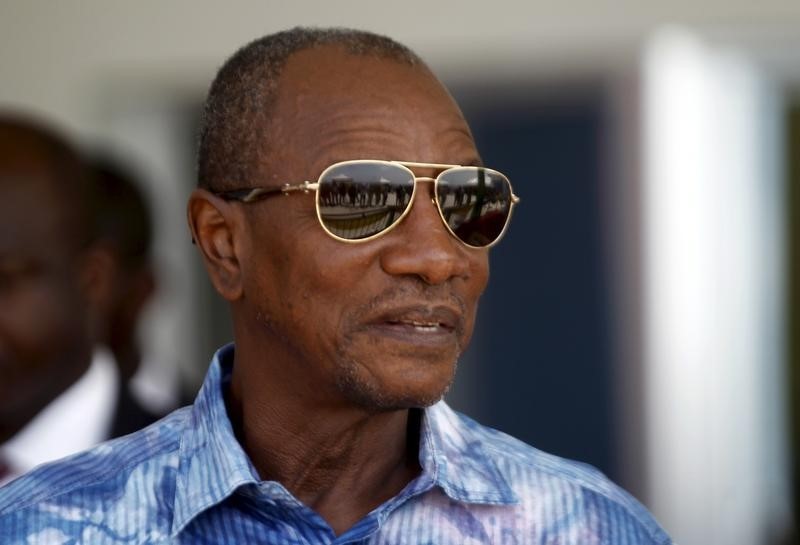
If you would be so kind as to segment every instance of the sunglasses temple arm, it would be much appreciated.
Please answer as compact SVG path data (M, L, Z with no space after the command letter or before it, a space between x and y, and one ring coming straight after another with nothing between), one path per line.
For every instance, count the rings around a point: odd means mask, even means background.
M319 184L306 181L301 184L297 185L286 184L277 188L256 188L251 190L242 196L242 191L234 191L221 194L224 198L232 198L243 202L248 203L263 199L279 193L286 194L300 191L307 193L318 189Z
M281 187L280 191L286 194L299 191L306 193L313 191L316 191L319 187L319 183L315 182L304 181L302 184L294 185L287 184Z

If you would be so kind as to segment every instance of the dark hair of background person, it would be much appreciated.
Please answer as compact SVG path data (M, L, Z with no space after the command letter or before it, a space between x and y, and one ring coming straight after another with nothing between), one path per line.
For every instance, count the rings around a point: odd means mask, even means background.
M112 437L127 434L151 423L161 416L142 406L129 389L129 382L139 369L142 359L142 352L138 335L138 327L143 311L156 289L156 279L152 261L153 223L149 205L135 171L124 162L110 155L98 155L87 159L92 171L95 238L107 250L110 257L108 283L103 304L103 329L99 342L106 345L112 353L120 375L118 387L118 404L111 430Z
M88 160L92 170L94 223L96 240L105 246L112 260L110 267L110 281L105 300L104 332L100 340L110 348L116 360L124 382L130 379L137 370L141 360L141 353L137 336L137 326L143 309L155 291L156 283L151 257L151 249L153 241L153 223L149 205L136 175L128 165L109 155L99 155Z
M263 156L268 155L272 144L269 138L271 116L281 72L289 56L298 51L322 45L342 45L350 54L372 56L391 59L409 65L424 64L422 60L408 48L387 37L363 31L341 28L316 28L297 27L255 40L240 49L226 61L211 84L201 122L198 158L198 185L203 188L217 190L232 189L250 184L258 175L259 165L263 164Z
M105 155L90 159L93 172L95 189L93 196L95 200L94 207L96 214L95 227L97 236L111 242L120 259L128 266L138 266L150 259L153 236L153 221L148 202L135 180L135 176L129 168L111 157Z

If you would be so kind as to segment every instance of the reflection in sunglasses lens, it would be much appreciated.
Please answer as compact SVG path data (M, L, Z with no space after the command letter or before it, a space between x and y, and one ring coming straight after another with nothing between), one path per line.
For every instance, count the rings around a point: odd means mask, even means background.
M446 171L440 178L437 188L437 197L444 219L451 230L468 245L480 247L489 245L501 235L508 219L511 205L511 193L509 181L500 173L482 168L465 167Z
M388 228L400 218L410 203L414 187L414 181L408 171L390 163L371 163L366 162L337 165L325 172L321 180L318 195L320 215L325 226L331 233L348 240L358 240L372 236Z

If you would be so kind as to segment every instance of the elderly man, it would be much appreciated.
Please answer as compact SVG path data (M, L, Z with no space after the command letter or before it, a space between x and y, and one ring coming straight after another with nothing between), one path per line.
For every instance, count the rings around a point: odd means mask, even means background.
M236 343L217 352L196 402L139 433L37 471L0 492L0 530L9 542L148 543L438 543L666 544L671 541L642 506L591 468L550 456L455 413L440 400L452 380L457 358L469 340L479 297L488 279L488 248L502 236L516 199L505 176L482 166L468 127L447 91L413 52L386 38L356 31L295 29L258 40L239 51L222 67L208 94L199 158L200 185L188 203L189 224L214 287L230 303Z

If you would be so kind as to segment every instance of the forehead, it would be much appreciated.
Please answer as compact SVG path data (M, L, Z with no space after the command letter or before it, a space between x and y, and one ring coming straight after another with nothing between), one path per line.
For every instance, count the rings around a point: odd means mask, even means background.
M274 149L282 160L296 160L312 166L317 171L338 160L372 158L405 160L410 161L466 164L477 159L477 153L468 127L459 109L447 91L425 66L411 66L391 59L351 54L340 46L325 46L298 52L289 58L280 79L270 135Z
M67 246L73 233L63 202L54 186L56 182L46 170L35 168L11 168L7 165L0 164L0 253L19 253L30 255L45 253L51 249Z

